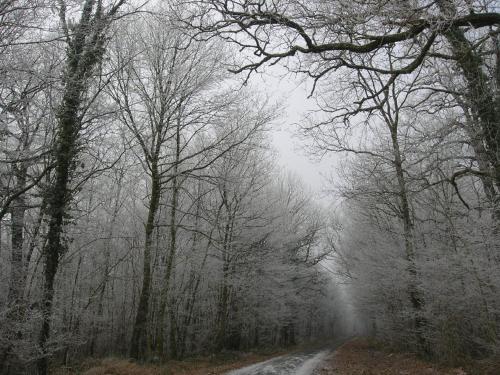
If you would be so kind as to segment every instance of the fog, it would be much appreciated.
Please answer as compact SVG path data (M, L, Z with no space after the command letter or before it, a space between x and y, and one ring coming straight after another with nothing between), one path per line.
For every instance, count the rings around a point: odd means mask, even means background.
M379 345L456 366L494 358L500 351L500 60L498 1L424 0L420 1L182 0L143 2L123 0L0 1L0 375L57 373L115 356L127 366L157 365L169 372L172 362L203 358L247 359L250 352L302 351L271 363L283 373L310 374L327 352L354 335L363 335Z

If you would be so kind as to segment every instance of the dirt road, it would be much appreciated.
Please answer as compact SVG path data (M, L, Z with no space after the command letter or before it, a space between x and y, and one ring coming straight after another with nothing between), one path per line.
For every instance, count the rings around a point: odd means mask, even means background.
M323 350L314 352L296 353L278 357L227 373L227 375L311 375L312 373L331 352L331 350Z

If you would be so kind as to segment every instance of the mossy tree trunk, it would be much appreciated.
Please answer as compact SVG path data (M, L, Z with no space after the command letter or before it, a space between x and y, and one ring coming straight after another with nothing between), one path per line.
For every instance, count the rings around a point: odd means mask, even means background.
M63 77L63 92L57 116L56 133L53 149L53 160L55 165L51 184L47 189L47 202L46 215L48 222L47 240L43 249L44 271L44 277L42 297L42 322L38 342L42 353L37 363L38 375L46 375L48 370L48 358L50 351L47 345L49 339L52 310L54 295L54 285L60 259L65 249L63 237L64 227L64 222L68 215L68 207L72 197L72 193L70 185L73 168L77 158L80 138L82 107L84 103L84 96L97 64L101 61L105 51L104 47L106 31L115 14L126 0L120 0L105 13L101 0L85 0L82 6L81 16L77 23L72 26L70 32L66 16L66 4L62 0L59 11L61 25L67 46L66 51L66 65Z

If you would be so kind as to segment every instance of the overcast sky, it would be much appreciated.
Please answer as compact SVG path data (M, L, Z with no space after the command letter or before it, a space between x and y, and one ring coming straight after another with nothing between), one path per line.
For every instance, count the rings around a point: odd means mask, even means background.
M314 108L314 100L308 97L310 89L305 83L301 83L300 79L288 76L281 77L276 73L272 74L254 75L251 79L252 85L269 96L273 102L281 100L284 106L284 112L280 117L273 129L272 134L273 145L279 153L279 163L291 171L297 173L312 190L318 193L324 192L326 181L325 177L331 175L335 168L334 156L325 158L320 161L314 160L304 151L305 142L297 137L297 125L306 111Z

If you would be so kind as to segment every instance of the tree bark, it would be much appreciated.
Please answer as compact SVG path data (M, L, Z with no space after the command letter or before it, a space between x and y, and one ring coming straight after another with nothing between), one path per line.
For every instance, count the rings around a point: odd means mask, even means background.
M158 320L159 324L157 340L158 344L159 354L163 359L166 353L164 342L164 336L165 316L168 300L168 291L170 287L170 281L176 252L177 242L177 210L179 190L179 170L181 131L181 121L180 114L177 121L175 141L176 143L176 151L173 171L172 184L172 192L170 216L169 226L170 232L166 266L163 283L161 296L159 316ZM170 336L175 336L174 327L170 324L171 329ZM177 351L176 349L175 354L174 358L177 357ZM173 355L172 350L175 348L171 348L171 353ZM173 322L172 315L170 321Z
M417 338L421 348L425 353L427 344L422 331L425 326L425 320L422 315L423 305L423 298L418 287L418 276L414 246L413 222L411 213L407 188L400 148L398 138L398 123L393 123L389 125L391 133L391 138L393 150L394 162L398 184L401 214L401 218L403 222L403 228L405 247L406 259L408 263L408 270L410 279L409 286L409 291L410 301L415 312L415 326Z
M151 178L151 193L147 220L145 228L144 262L143 265L143 278L138 307L134 325L130 348L130 354L132 358L140 360L146 359L146 352L147 348L149 304L151 287L151 254L156 215L159 207L161 193L160 191L161 187L160 178L157 160L153 160L151 168L152 175Z
M473 139L473 142L480 142L484 144L485 155L490 165L489 169L496 188L495 197L495 218L500 221L500 119L499 94L495 94L489 78L484 69L485 64L483 58L478 53L474 51L474 46L467 38L463 30L456 26L452 27L444 34L450 45L454 56L467 84L467 91L466 96L475 118L479 121L480 131L477 135L479 139ZM457 11L454 3L449 0L439 0L437 3L442 13L452 18Z
M25 196L21 195L14 200L11 207L11 275L8 299L10 305L17 304L21 301L23 294L24 278L23 251L24 237L23 233L24 227L24 219L26 207ZM27 170L26 166L21 165L21 167L16 169L17 189L23 189L26 183L26 176Z
M232 243L234 220L235 215L232 211L229 203L227 200L227 192L224 186L223 197L223 203L225 207L227 215L227 221L224 229L223 250L222 259L223 257L223 276L219 301L217 319L218 327L216 339L216 349L219 351L226 347L227 331L230 298L231 296L231 289L229 284L230 272L230 262L231 264L230 254Z
M101 327L101 320L103 316L104 308L104 297L109 279L109 273L111 250L111 244L115 226L119 211L123 177L125 172L121 169L117 185L117 191L114 204L112 216L110 221L104 250L105 252L104 268L100 287L98 305L96 316L97 322L94 320L92 331L89 351L91 356L95 355L95 350L99 332Z
M57 116L57 130L53 152L53 157L55 164L53 182L47 189L47 210L48 224L47 241L43 249L44 265L44 277L42 297L42 323L38 341L42 355L37 362L38 375L46 375L48 370L48 351L46 346L50 333L50 326L54 293L54 285L60 258L65 249L63 237L64 220L67 214L68 205L72 197L70 186L71 177L78 152L81 124L80 112L85 92L93 70L104 54L105 50L104 46L106 27L125 0L120 0L104 15L101 3L94 0L85 0L82 6L81 16L78 22L73 25L71 35L68 29L64 2L60 8L60 20L67 45L66 54L66 66L63 78L64 87L62 97Z
M81 96L84 91L83 79L78 75L70 74L67 80L58 123L58 131L54 153L56 162L54 182L49 188L47 193L48 199L48 214L49 220L46 246L43 250L45 267L44 272L44 281L42 303L42 325L39 337L39 344L42 351L42 356L38 361L37 367L40 375L46 375L48 365L46 344L50 333L50 324L54 294L54 284L60 258L64 251L64 244L62 239L64 220L71 195L69 188L70 176L72 169L72 164L76 157L77 151L77 141L80 124L78 113L81 102ZM69 65L70 73L76 73L77 67Z
M25 270L23 260L24 230L26 205L24 193L16 197L11 204L11 271L7 301L7 320L6 331L11 341L7 346L1 348L0 361L0 373L9 373L11 366L19 366L21 365L15 357L15 352L12 350L15 345L14 341L21 339L22 333L19 329L19 324L23 321L24 313L24 308L23 304L24 296L24 290ZM27 168L22 162L18 167L14 162L13 167L16 180L16 191L20 191L25 188L27 175Z

